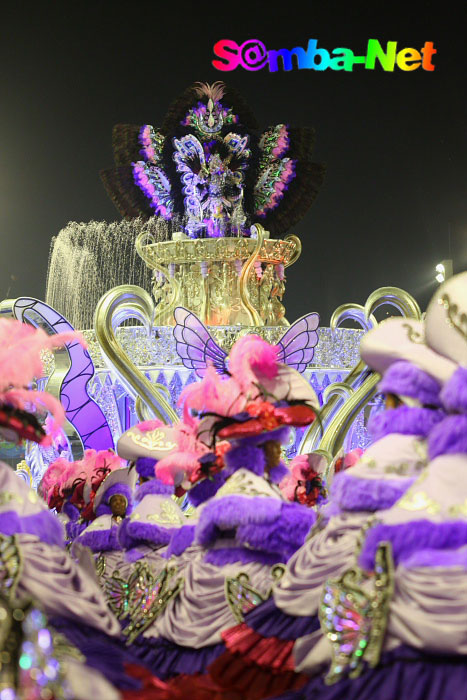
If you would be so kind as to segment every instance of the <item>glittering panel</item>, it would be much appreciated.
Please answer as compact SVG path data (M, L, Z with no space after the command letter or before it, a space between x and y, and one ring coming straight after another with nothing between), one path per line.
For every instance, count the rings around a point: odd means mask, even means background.
M152 328L151 337L148 337L144 328L137 326L117 329L117 336L123 348L133 362L140 367L169 366L173 368L183 366L177 352L172 327L166 326ZM364 331L349 329L335 329L322 327L317 330L319 339L310 367L326 369L351 369L359 360L359 344ZM209 326L208 329L218 344L228 352L238 337L241 330L257 334L273 344L277 343L285 331L284 327L263 327ZM104 368L105 365L93 330L86 330L82 331L89 345L89 352L96 368ZM48 371L52 367L53 358L46 361Z

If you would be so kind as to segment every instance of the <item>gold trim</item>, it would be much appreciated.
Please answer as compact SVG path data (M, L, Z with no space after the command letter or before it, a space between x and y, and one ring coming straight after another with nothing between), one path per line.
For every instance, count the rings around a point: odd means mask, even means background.
M110 367L118 376L131 395L140 399L156 417L166 423L178 422L178 416L166 399L160 393L161 386L150 382L144 374L133 364L128 356L121 347L116 337L114 329L128 318L136 318L144 324L150 333L154 314L154 306L150 295L142 288L132 285L122 285L107 292L100 300L96 308L94 320L96 338L100 346L102 354Z
M252 253L243 265L241 273L238 278L237 286L242 305L249 317L252 326L257 326L265 325L264 323L256 310L250 300L247 287L249 276L256 260L258 260L260 251L263 243L264 233L264 228L258 224L256 225L257 235L256 244Z

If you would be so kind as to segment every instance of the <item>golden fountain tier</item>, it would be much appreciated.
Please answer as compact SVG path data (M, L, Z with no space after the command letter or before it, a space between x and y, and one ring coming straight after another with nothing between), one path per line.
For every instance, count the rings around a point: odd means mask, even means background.
M136 241L136 250L149 268L153 270L153 294L157 307L154 325L173 325L173 311L176 306L183 306L197 315L205 324L215 326L288 326L282 299L285 289L285 269L297 260L301 252L301 243L297 236L291 235L282 240L272 240L260 225L255 225L252 238L236 237L159 241L151 240L151 234L142 233Z

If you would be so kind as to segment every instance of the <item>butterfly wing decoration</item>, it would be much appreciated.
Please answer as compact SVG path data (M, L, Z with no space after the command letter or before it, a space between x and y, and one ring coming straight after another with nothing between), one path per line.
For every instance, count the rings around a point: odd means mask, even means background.
M256 181L253 189L254 205L254 215L271 234L275 238L279 237L300 220L312 204L323 182L325 169L322 165L310 161L314 143L314 130L310 128L292 128L284 123L267 128L262 134L259 141L259 163Z
M227 372L226 363L227 353L218 345L204 325L196 315L183 307L177 307L174 312L176 324L173 331L176 342L176 349L185 367L194 370L199 379L204 377L208 364L212 364L218 373L224 376Z
M101 584L109 607L118 619L124 618L128 615L130 602L129 597L133 582L136 576L133 572L128 579L121 578L119 570L115 570L110 577L104 578Z
M129 625L123 630L123 634L127 639L127 645L131 645L137 637L145 631L163 611L169 602L178 595L183 585L183 578L176 578L177 568L166 566L158 575L154 576L147 565L143 563L138 563L135 568L135 575L129 586Z
M324 586L319 613L321 628L331 644L332 652L331 668L325 680L329 685L334 683L347 673L351 678L359 676L363 669L363 660L373 668L379 661L385 633L390 602L393 591L393 565L390 545L382 542L376 554L375 573L369 574L356 566L348 570L338 579L329 579Z
M239 624L243 622L246 614L269 598L270 592L264 597L260 592L250 585L248 575L242 572L235 577L226 577L225 584L225 594L227 602L236 620Z
M10 536L0 535L0 593L8 599L14 599L16 594L16 589L19 578L21 574L21 556L14 536Z
M319 341L317 330L319 323L319 316L316 312L304 316L292 324L286 331L277 344L279 361L286 364L295 369L299 372L303 373L311 361L314 355L314 349Z

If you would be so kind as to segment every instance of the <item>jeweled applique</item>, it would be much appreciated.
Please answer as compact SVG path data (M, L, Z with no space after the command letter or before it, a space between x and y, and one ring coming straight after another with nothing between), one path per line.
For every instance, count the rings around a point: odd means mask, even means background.
M225 584L225 596L233 615L238 623L244 622L244 615L257 606L268 599L272 593L273 587L264 595L261 593L249 583L249 576L244 571L233 577L226 577ZM279 564L273 567L271 571L272 575L275 580L274 583L278 582L285 572L285 567Z
M21 571L21 558L20 551L17 545L16 539L13 535L11 537L0 535L0 592L10 600L15 600L16 588Z
M145 563L136 564L135 570L136 576L129 585L128 610L129 625L123 630L123 634L127 639L127 645L132 644L135 639L147 629L164 610L169 602L178 595L183 585L183 578L176 578L177 568L167 566L155 577Z
M385 635L389 605L393 593L394 579L392 555L390 544L385 542L380 544L375 556L375 571L370 574L356 566L348 570L337 579L329 579L325 584L319 610L319 617L322 629L331 644L332 655L331 668L325 680L327 684L333 684L346 674L353 678L359 676L363 669L363 662L367 662L371 668L378 664Z

